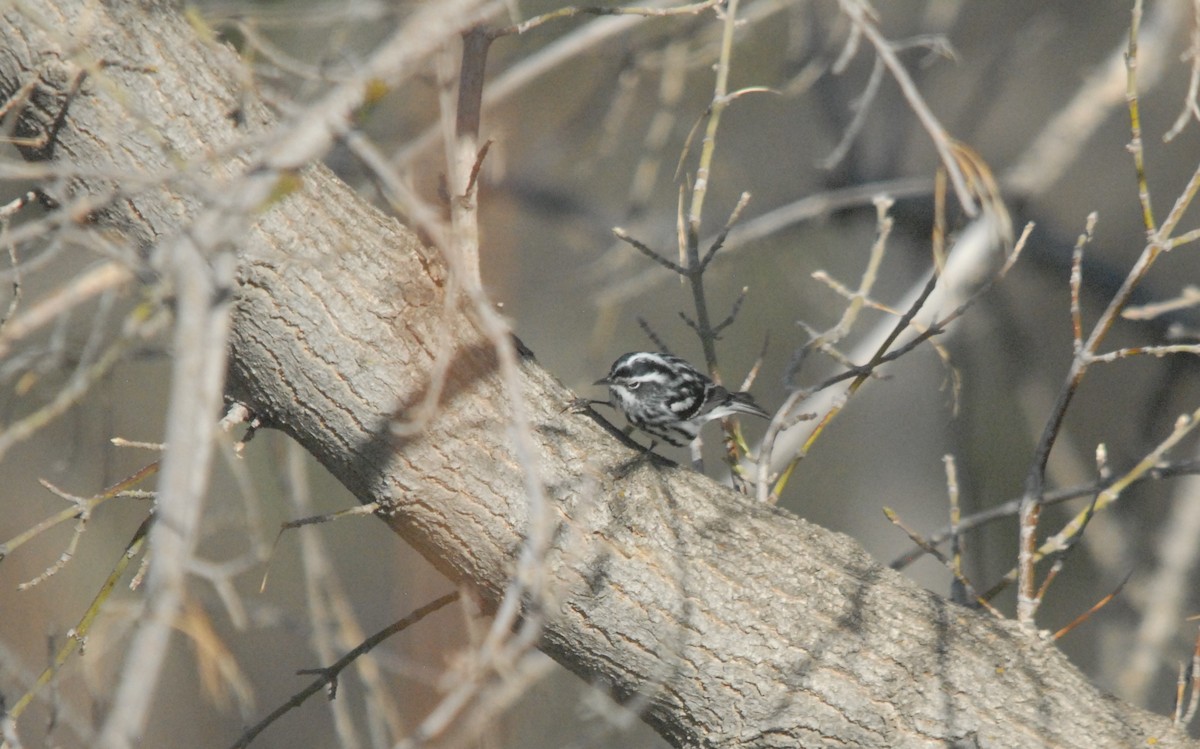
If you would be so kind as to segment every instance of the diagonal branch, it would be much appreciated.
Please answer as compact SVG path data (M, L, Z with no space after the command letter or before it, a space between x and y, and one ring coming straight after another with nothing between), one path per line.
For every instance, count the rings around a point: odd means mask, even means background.
M519 613L545 618L539 647L587 680L608 685L613 695L645 705L641 716L675 746L721 748L781 745L925 746L963 744L988 735L1013 747L1172 744L1170 721L1101 695L1061 654L1015 627L944 601L872 561L853 540L737 496L693 472L644 463L619 480L613 474L633 455L587 415L566 411L574 396L514 341L519 357L517 376L555 529L543 568L545 596ZM504 599L530 529L527 475L511 438L508 394L491 341L471 306L444 307L448 273L443 259L319 166L334 115L316 124L294 124L307 151L291 152L295 189L276 197L237 240L238 284L230 331L228 389L264 423L294 437L363 502L379 502L391 527L452 579L475 591L492 610ZM106 164L115 148L153 164L163 153L195 153L200 135L219 141L240 135L223 114L229 102L255 95L239 88L239 63L226 48L213 48L207 64L188 68L188 87L160 89L162 116L194 127L162 129L160 141L130 138L117 145L92 137L103 92L78 97L61 131L59 154ZM15 12L0 24L0 95L17 92L35 67L34 50L63 60L67 51ZM165 9L149 16L158 27L121 25L105 3L63 0L58 7L87 8L97 34L142 48L193 34L183 18ZM171 237L196 227L165 193L137 204L136 223L124 203L104 217L113 230ZM424 400L444 334L451 347L441 408L421 432L397 435L390 426ZM156 70L122 69L135 83L151 86L175 64L168 55ZM128 133L140 124L119 107L108 115ZM189 206L212 198L189 194Z

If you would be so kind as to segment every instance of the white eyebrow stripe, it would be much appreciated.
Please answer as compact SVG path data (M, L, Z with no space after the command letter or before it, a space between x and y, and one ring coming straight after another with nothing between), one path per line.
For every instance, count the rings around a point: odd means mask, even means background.
M627 378L631 381L644 382L655 382L666 385L672 383L674 379L667 373L659 371L654 371L632 375Z

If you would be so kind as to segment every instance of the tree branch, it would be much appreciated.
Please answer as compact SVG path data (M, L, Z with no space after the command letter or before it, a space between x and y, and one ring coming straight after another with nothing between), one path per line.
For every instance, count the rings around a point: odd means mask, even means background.
M620 479L613 476L632 455L589 416L566 410L574 396L527 355L518 373L556 533L546 558L543 650L586 679L609 684L618 699L645 697L644 719L677 747L852 745L906 747L970 742L1016 747L1180 744L1168 720L1102 695L1053 647L1007 623L947 602L874 562L852 540L733 494L692 471L645 465ZM295 190L273 202L239 241L238 288L230 334L228 390L267 424L291 434L363 502L382 502L391 527L453 580L471 586L493 606L506 594L527 529L528 487L508 431L507 397L492 345L466 306L445 310L446 271L442 259L316 164L301 168ZM34 100L66 97L69 77L46 74L98 39L111 39L103 87L86 80L57 134L55 158L78 165L134 170L173 154L204 154L245 135L224 113L254 95L239 88L240 63L228 50L192 39L190 27L175 13L156 9L131 26L109 4L64 1L57 6L88 7L89 25L72 49L14 10L0 21L0 94L11 96L38 75ZM179 195L163 187L113 205L107 220L139 242L192 230L211 193ZM453 346L440 408L423 432L397 437L390 426L422 402L443 340ZM136 113L141 100L167 123L157 139L96 139L95 132L145 133ZM252 108L250 133L271 127L261 108ZM81 196L111 188L97 181L76 184ZM142 48L164 55L149 68L136 56ZM162 87L164 76L185 74L186 86ZM110 102L110 85L131 98ZM203 47L204 65L184 57ZM321 147L304 159L316 163Z

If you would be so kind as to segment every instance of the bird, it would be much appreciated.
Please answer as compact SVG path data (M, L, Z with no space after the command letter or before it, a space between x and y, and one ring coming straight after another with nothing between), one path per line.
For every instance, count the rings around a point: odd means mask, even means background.
M716 383L685 360L672 355L652 352L629 352L614 361L607 376L596 381L594 385L607 385L609 392L608 404L620 411L633 426L674 446L683 447L695 440L702 426L709 421L739 414L770 418L769 414L757 405L749 393L731 391Z

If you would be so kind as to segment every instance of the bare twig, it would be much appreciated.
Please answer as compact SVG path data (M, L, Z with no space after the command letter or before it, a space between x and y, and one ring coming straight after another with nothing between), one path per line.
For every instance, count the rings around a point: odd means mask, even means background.
M615 227L611 230L617 238L633 247L647 257L667 269L681 276L687 276L687 269L680 265L664 257L636 238L630 235L622 227Z
M639 316L637 322L639 326L649 339L661 353L671 354L671 350L645 319Z
M1188 88L1183 107L1174 124L1163 136L1163 143L1169 142L1181 133L1188 123L1194 120L1200 121L1200 104L1197 99L1200 89L1200 0L1192 0L1193 16L1189 47L1183 58L1191 60L1191 70Z
M16 244L10 239L10 227L12 217L24 207L36 199L36 195L32 190L0 207L0 243L7 247L12 276L12 297L4 314L0 316L0 341L7 335L6 327L21 302L22 294L22 271ZM5 355L0 348L0 359Z
M1080 293L1083 281L1082 268L1082 263L1085 247L1091 243L1098 214L1094 212L1088 216L1084 233L1079 236L1073 249L1069 284L1070 290L1070 308L1074 350L1078 352L1082 350L1083 344L1083 326L1080 302Z
M1156 228L1145 170L1144 155L1144 146L1142 136L1140 109L1137 84L1138 50L1138 35L1143 9L1143 0L1135 0L1131 15L1131 22L1127 53L1125 57L1126 71L1126 98L1130 119L1131 139L1128 148L1133 157L1136 173L1139 200L1141 204L1143 224L1148 235L1152 235Z
M1200 167L1194 172L1188 184L1180 194L1167 218L1160 227L1156 227L1151 208L1149 190L1145 177L1142 139L1137 92L1137 37L1142 9L1142 0L1136 0L1132 13L1127 60L1128 80L1127 91L1132 137L1130 145L1136 167L1143 221L1147 231L1148 243L1082 345L1077 347L1072 363L1045 425L1026 476L1019 523L1020 535L1018 550L1018 619L1025 627L1032 628L1037 605L1034 595L1034 563L1038 557L1037 526L1040 509L1039 498L1044 490L1046 465L1066 412L1088 368L1094 361L1099 346L1127 304L1134 290L1162 252L1166 243L1200 186Z
M705 1L670 7L636 6L573 6L562 8L533 17L515 25L494 29L488 33L494 38L515 34L522 34L547 23L573 18L583 15L608 16L623 15L632 15L646 17L665 17L679 15L697 15L718 5L725 0L703 0Z
M40 483L48 490L71 503L75 512L73 516L77 521L70 540L66 548L55 562L36 577L18 585L18 590L23 591L31 588L55 574L64 567L73 557L91 514L91 510L95 505L95 498L85 498L70 494L56 487L48 481L41 479Z
M304 517L283 523L276 536L269 559L273 558L275 550L286 531L303 527L308 525L328 522L345 518L375 513L381 509L379 503L373 502L325 514ZM267 587L270 571L270 563L264 571L260 586L260 592L264 591Z
M966 603L969 598L973 596L974 591L962 583L966 580L962 567L963 549L963 536L957 531L961 517L960 500L960 492L956 462L952 454L946 454L943 458L946 475L947 491L950 514L951 540L950 546L951 554L951 567L956 581L952 588L951 600L960 603Z
M1192 413L1180 416L1170 434L1126 473L1112 482L1099 493L1091 506L1078 514L1057 533L1033 550L1029 562L1031 567L1049 555L1065 550L1094 513L1102 511L1119 499L1126 488L1139 479L1150 474L1164 459L1167 453L1181 440L1195 428L1200 417L1200 408ZM984 595L990 597L1013 581L1019 580L1019 567L1011 570ZM1030 602L1035 613L1037 606L1037 599L1031 594ZM1020 499L1023 506L1027 501L1027 494Z
M150 580L150 605L127 651L122 677L100 736L100 744L115 749L129 746L145 725L166 654L171 625L182 602L187 562L196 543L215 425L212 415L220 407L235 260L230 249L262 207L276 199L288 176L323 156L372 93L416 75L425 59L442 46L450 33L474 22L481 10L476 0L463 0L420 8L365 61L351 81L332 90L274 133L278 138L253 155L233 189L199 213L186 232L162 242L162 256L169 258L176 295L176 357L165 436L173 448L164 459L158 509L162 521L150 532L157 573Z
M347 649L358 650L354 645L364 639L365 634L321 536L314 528L307 527L298 533L301 550L300 555L306 602L311 630L310 645L314 656L322 663L333 662L339 653ZM391 741L399 740L405 730L390 690L384 686L380 665L375 658L359 651L360 655L356 662L356 674L363 685L372 717L387 728ZM311 512L311 501L303 450L298 444L288 443L283 468L284 487L291 505L298 512ZM361 746L350 705L346 700L330 699L327 708L340 746ZM333 681L331 698L337 683Z
M15 721L23 713L39 690L46 686L74 651L82 648L91 627L99 613L101 608L132 560L140 554L145 543L147 531L152 523L152 517L147 517L138 528L77 625L68 634L67 640L56 654L53 663L43 671L36 682L13 706L8 712L8 717Z
M1123 34L1110 53L1081 79L1081 84L1075 95L1042 129L1008 171L1003 180L1006 188L1013 193L1031 197L1043 195L1057 184L1069 167L1080 157L1090 138L1108 119L1113 109L1125 103L1128 81L1126 58L1128 51L1128 36ZM1146 42L1140 50L1139 79L1143 88L1161 82L1169 66L1165 64L1171 47L1170 40L1183 23L1183 2L1162 2L1152 4L1147 21L1142 30Z
M738 252L753 246L755 242L778 233L795 224L852 206L867 204L880 195L902 198L927 193L933 182L926 178L907 178L866 184L815 194L779 207L732 227L723 246L722 256L735 257ZM666 281L663 274L648 272L612 284L597 294L596 305L602 309L621 305L646 294ZM610 251L594 264L592 272L601 272L612 263ZM712 246L716 238L712 237L702 240L701 246Z
M1144 566L1146 579L1139 581L1139 600L1145 603L1141 607L1142 615L1131 635L1132 641L1125 665L1121 670L1119 688L1133 697L1143 697L1156 686L1163 662L1178 641L1180 620L1186 616L1200 558L1200 549L1194 541L1200 536L1200 508L1193 499L1200 488L1200 481L1192 474L1172 487L1170 502L1161 519L1153 548L1154 562Z
M1118 584L1112 591L1103 597L1095 604L1077 617L1068 624L1055 632L1052 637L1053 640L1057 640L1069 633L1086 621L1093 615L1113 600L1122 590L1132 576L1132 569Z
M716 137L722 114L730 101L727 94L739 0L729 0L724 9L723 31L710 112L695 173L685 225L685 246L680 248L682 252L686 250L687 265L698 329L707 367L711 375L719 382L715 341L716 337L711 324L703 281L704 264L699 254L700 228L712 162L716 146ZM740 201L734 213L739 213L744 202Z
M1019 512L1020 498L1014 498L993 507L961 518L957 529L960 534L999 520L1012 517ZM1115 479L1110 475L1088 484L1064 488L1046 493L1041 500L1042 506L1050 506L1087 496L1094 496L1112 484ZM1183 461L1158 465L1134 481L1130 486L1146 481L1157 481L1169 478L1200 474L1200 461ZM902 569L910 565L923 554L923 550L915 549L895 558L889 565L894 569ZM953 539L954 529L948 524L928 536L930 544L939 545Z
M247 746L264 730L289 711L299 706L310 697L336 682L341 672L356 661L361 656L395 634L401 632L418 623L426 617L458 599L460 594L456 591L438 598L372 635L331 665L319 669L319 676L255 725L247 729L237 741L231 745L231 749L242 749Z
M950 571L956 583L960 585L966 593L970 601L987 610L997 618L1004 618L1002 614L996 609L984 598L978 596L969 580L964 577L953 560L949 559L917 533L904 523L891 508L884 507L883 511L888 520L905 532L913 543L924 549Z
M700 272L706 270L717 254L724 246L730 231L739 221L744 210L748 204L751 196L749 192L742 192L734 209L731 212L722 229L718 234L709 244L708 249L700 262Z
M871 291L877 278L893 223L888 213L894 202L889 198L877 197L875 202L877 214L877 234L857 291L848 295L848 303L839 321L829 330L813 338L804 348L805 352L816 350L828 350L848 334ZM800 391L794 391L772 419L762 440L760 461L758 461L756 483L758 501L763 502L777 502L793 467L807 454L812 438L798 451L779 481L772 477L771 469L774 446L780 432L788 426L804 396ZM820 433L820 427L813 432L814 437Z
M124 496L129 489L156 473L160 464L156 461L145 466L129 476L119 481L93 497L87 499L83 503L63 510L34 525L8 541L0 544L0 561L28 541L33 539L50 529L68 520L78 518L82 512L90 513L101 504L117 496Z
M120 336L107 347L103 353L87 366L77 370L68 383L58 391L50 402L5 427L0 433L0 459L14 446L26 440L50 422L60 417L76 405L90 392L91 386L107 375L125 356L134 344L158 333L168 320L164 311L146 302L133 311L127 318Z
M978 207L953 151L953 141L928 107L911 77L897 55L893 44L885 38L874 22L875 12L865 0L839 0L839 5L854 25L872 44L876 53L898 84L908 103L932 141L944 167L947 171L959 202L966 214L974 218L978 211Z

